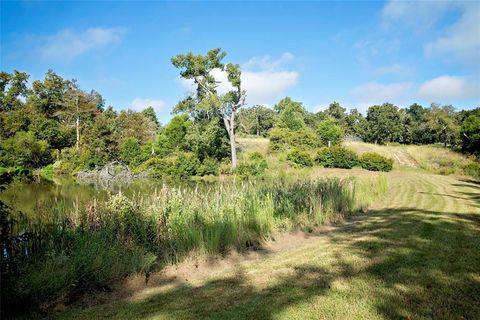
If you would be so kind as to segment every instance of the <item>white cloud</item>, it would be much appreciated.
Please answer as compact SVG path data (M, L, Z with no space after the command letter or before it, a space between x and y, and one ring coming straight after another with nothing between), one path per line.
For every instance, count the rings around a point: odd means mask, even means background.
M410 96L410 92L414 84L410 82L405 82L386 84L379 83L373 82L368 82L370 83L365 83L356 87L351 90L351 94L358 103L355 105L362 106L376 104L381 104L387 102L396 103L400 103L406 100Z
M398 27L399 22L409 27L413 28L415 32L420 33L426 31L435 25L451 7L453 1L404 1L395 0L387 2L382 11L382 22L387 26Z
M480 65L480 27L479 23L480 19L480 4L477 3L476 6L464 12L457 22L450 26L443 35L428 43L424 47L425 53L427 57L438 56L443 57L448 59L453 55L455 59L467 65Z
M166 104L164 101L160 100L156 100L145 98L140 98L136 97L130 104L129 109L133 110L134 111L142 111L146 108L150 106L152 106L157 113L161 112L165 108Z
M412 74L412 70L408 65L400 64L392 64L394 65L390 65L379 67L375 69L374 70L374 74L382 76L385 75L391 75L395 76L404 77L408 76Z
M269 55L265 55L262 57L253 57L246 62L242 64L242 69L249 70L258 70L273 71L278 70L283 68L285 64L293 60L294 60L294 55L288 52L284 52L278 59L274 59Z
M396 28L400 25L404 25L414 32L419 33L424 33L433 29L437 35L431 39L426 41L424 45L424 52L427 57L441 57L447 59L453 58L465 65L480 65L480 28L478 24L480 20L480 3L472 1L451 1L391 1L384 6L382 13L383 23ZM452 16L457 19L451 19Z
M457 100L463 100L480 98L480 83L475 83L469 82L467 78L464 77L444 75L427 81L421 85L418 93L420 97L427 99L433 102L441 102L445 103Z
M242 80L244 83L244 88L247 93L247 103L252 104L267 104L273 100L277 99L284 95L286 90L297 83L299 75L296 71L269 71L255 72L247 71L242 74Z
M111 28L99 28L90 28L80 32L75 32L70 29L64 29L52 35L40 39L41 44L38 49L41 56L46 59L72 59L89 51L105 47L112 44L119 43L126 29L117 27Z
M241 79L242 81L242 89L246 91L247 95L246 99L246 103L250 105L257 104L270 104L274 102L287 92L285 91L298 83L299 73L295 71L284 70L285 63L293 60L294 56L290 53L284 53L277 59L273 59L269 56L257 57L253 57L245 63L241 65L242 71ZM214 69L211 73L219 83L217 90L221 95L233 89L228 81L226 73L218 69ZM180 79L181 84L190 91L194 90L193 80Z

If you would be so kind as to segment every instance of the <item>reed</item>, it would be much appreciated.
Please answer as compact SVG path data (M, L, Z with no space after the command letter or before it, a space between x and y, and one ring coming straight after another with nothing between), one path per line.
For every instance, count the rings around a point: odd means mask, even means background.
M276 231L296 229L310 230L328 221L334 220L362 209L386 190L386 179L382 176L365 180L329 178L331 179L266 182L246 182L239 184L220 184L207 188L188 188L164 186L148 196L139 194L129 198L120 193L112 196L105 202L92 201L87 206L66 212L60 202L54 207L39 207L35 218L18 215L11 222L10 244L2 259L12 266L10 276L14 279L10 288L11 305L23 305L27 302L36 305L71 295L88 288L106 286L112 281L137 272L148 273L166 264L179 262L192 252L211 255L258 246Z

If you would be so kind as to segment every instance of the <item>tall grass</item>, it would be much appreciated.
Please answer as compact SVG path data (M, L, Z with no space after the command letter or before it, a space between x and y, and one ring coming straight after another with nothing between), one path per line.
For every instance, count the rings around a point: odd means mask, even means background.
M277 230L302 229L309 230L326 222L362 209L386 190L386 179L381 176L370 180L346 179L326 179L310 181L287 181L217 185L209 188L173 188L165 186L148 195L137 195L129 199L121 194L114 195L107 201L99 203L94 200L87 206L67 212L62 211L62 207L53 208L39 208L37 218L17 214L9 220L9 241L2 245L2 266L8 266L6 275L10 279L8 287L2 286L2 304L12 308L29 305L49 307L45 303L71 297L87 288L108 286L111 281L136 272L143 272L147 275L154 269L166 264L180 261L192 251L210 255L257 246Z

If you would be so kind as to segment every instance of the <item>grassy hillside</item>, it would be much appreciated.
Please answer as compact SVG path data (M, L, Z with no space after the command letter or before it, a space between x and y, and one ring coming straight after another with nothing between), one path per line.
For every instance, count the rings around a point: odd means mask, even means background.
M443 147L439 145L424 145L420 146L414 145L401 145L397 144L391 145L377 145L368 143L352 141L342 143L344 146L354 151L360 155L367 152L375 152L394 160L394 169L399 170L427 171L427 172L445 175L464 175L463 168L467 165L473 163L473 160L462 154ZM241 138L237 140L241 150L240 156L253 152L259 152L265 155L271 168L274 172L283 171L289 172L288 164L283 162L285 155L276 153L274 154L269 153L269 140L266 138ZM308 169L309 174L316 174L319 170L324 173L330 170L314 169ZM362 174L357 171L355 175Z
M394 160L397 169L410 169L412 168L423 169L433 173L444 174L455 174L459 175L463 174L463 167L474 162L464 155L438 145L424 145L420 146L414 145L378 145L360 142L345 142L344 145L350 149L360 154L367 152L376 152Z

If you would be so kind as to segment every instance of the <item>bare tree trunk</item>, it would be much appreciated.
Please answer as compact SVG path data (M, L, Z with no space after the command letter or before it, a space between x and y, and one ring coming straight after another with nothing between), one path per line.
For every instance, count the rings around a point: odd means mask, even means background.
M237 160L236 145L235 141L234 126L235 114L233 111L232 113L229 120L227 117L223 117L224 123L228 133L230 142L231 152L231 159L232 169L235 169L237 165Z
M236 145L235 139L234 128L235 112L232 112L230 119L230 143L231 149L232 167L233 169L236 168L237 164L237 160Z

